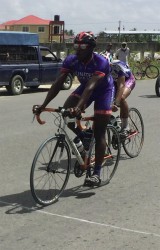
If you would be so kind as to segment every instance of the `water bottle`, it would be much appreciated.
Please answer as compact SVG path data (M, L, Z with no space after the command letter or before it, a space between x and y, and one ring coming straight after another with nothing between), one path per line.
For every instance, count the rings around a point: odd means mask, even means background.
M80 154L81 153L84 151L84 147L82 142L78 136L73 139L75 140L73 140Z
M90 128L86 130L84 134L83 144L84 146L84 148L87 152L89 149L89 148L91 140L93 134L93 130Z
M116 127L117 131L120 132L121 131L121 127L122 123L121 119L118 115L116 118L116 124L117 122Z

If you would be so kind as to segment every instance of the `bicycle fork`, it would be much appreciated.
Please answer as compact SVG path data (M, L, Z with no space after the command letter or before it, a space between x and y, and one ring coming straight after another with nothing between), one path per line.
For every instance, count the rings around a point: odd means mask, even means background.
M52 154L49 162L47 166L47 172L50 172L51 168L53 173L53 170L51 166L52 166L52 161L57 151L57 148L60 147L61 147L61 149L60 154L58 158L57 163L60 164L63 154L64 145L63 142L65 138L65 135L62 134L57 136L60 138L58 139Z

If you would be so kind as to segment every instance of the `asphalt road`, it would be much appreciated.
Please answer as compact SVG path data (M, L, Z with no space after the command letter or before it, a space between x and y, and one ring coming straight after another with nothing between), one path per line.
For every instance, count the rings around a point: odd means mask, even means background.
M159 106L160 98L156 97L154 89L155 80L144 80L142 81L137 81L137 85L131 96L128 99L129 105L139 109L143 117L145 128L145 139L143 148L140 155L136 158L132 159L127 158L122 152L123 158L120 162L117 170L109 185L95 189L89 189L83 192L79 191L78 186L83 183L83 177L78 179L71 174L67 187L58 202L50 206L43 208L37 207L30 193L29 179L31 166L34 155L40 143L46 138L53 134L54 131L51 118L47 117L48 121L46 125L40 126L36 121L32 123L32 114L31 109L33 104L40 104L46 95L48 89L41 89L36 92L32 92L27 89L21 96L8 96L4 90L0 88L0 160L1 164L0 171L0 250L42 250L99 250L103 249L116 250L160 250L160 166L159 162L160 156L160 146L159 131L160 123ZM66 91L62 91L50 105L60 106L71 90Z

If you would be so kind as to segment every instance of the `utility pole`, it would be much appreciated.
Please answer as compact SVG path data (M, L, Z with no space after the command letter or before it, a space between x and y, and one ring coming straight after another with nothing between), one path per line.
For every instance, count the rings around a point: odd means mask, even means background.
M118 28L119 34L118 38L118 42L120 42L120 38L121 26L121 21L117 22L119 23Z

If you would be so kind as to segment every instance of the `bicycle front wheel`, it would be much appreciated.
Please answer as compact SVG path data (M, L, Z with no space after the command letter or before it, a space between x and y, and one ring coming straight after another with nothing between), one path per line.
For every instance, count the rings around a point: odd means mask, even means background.
M65 188L69 178L71 163L71 156L69 147L66 141L59 136L55 136L48 139L40 146L33 160L30 175L30 186L32 195L34 199L38 204L46 206L51 204L57 201L60 196Z
M159 70L158 67L157 67L153 65L149 65L148 67L147 65L146 71L145 69L146 75L147 77L151 79L153 79L157 78L159 74Z
M100 175L101 181L101 186L108 184L114 175L118 165L120 157L121 147L119 134L115 127L111 125L108 125L106 131L106 151L104 157L104 159L101 170L101 177Z
M136 80L141 80L143 76L143 73L141 68L136 66L133 68L133 74Z
M130 108L129 111L129 116L128 120L130 131L128 136L122 143L124 150L129 157L133 158L138 156L142 148L144 140L144 125L142 117L139 111L135 108Z

